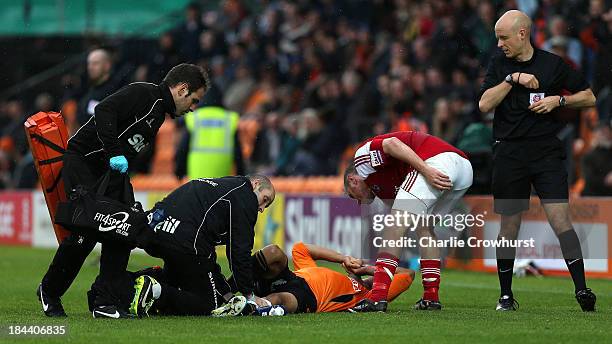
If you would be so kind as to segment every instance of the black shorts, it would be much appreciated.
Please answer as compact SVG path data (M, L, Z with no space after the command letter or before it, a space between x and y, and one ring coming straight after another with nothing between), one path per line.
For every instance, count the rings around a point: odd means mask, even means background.
M269 283L268 289L270 293L277 293L286 292L292 294L298 300L298 307L295 313L316 313L317 305L316 297L304 279L294 274L294 273L290 271L284 278L266 282Z
M529 209L529 200L531 192L531 186L533 186L542 203L568 203L568 175L565 163L566 156L564 146L558 138L553 138L513 141L497 141L493 148L493 163L492 190L494 197L494 209L497 214L510 215Z

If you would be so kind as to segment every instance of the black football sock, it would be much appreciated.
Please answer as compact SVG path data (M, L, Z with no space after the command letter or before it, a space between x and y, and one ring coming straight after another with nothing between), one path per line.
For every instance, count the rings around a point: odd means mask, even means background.
M497 263L497 269L500 286L500 297L507 295L513 298L512 287L513 267L516 253L516 249L512 247L499 247L496 249Z
M562 233L558 236L563 256L574 283L576 292L580 290L586 289L583 255L578 237L574 229L572 229Z

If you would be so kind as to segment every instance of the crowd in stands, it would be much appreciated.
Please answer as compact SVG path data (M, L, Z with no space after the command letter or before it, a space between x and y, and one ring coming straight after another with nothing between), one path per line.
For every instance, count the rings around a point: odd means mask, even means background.
M503 1L447 0L261 0L252 8L246 1L225 0L216 9L203 11L197 1L185 8L185 20L174 29L161 35L154 50L137 56L124 52L130 47L111 50L115 64L108 78L116 88L133 81L159 82L171 67L181 62L198 63L210 71L213 87L203 101L221 105L241 115L241 138L247 171L282 176L335 176L355 145L369 136L396 130L417 130L438 136L466 151L473 159L476 193L488 193L492 137L491 126L492 114L481 114L476 106L482 80L490 57L497 52L494 25L500 14L510 9L520 9L534 20L532 39L535 46L556 53L585 75L598 99L597 108L564 117L571 129L565 134L575 180L581 180L586 193L612 195L612 175L606 154L611 155L610 117L612 101L612 7L609 0L509 0ZM92 86L83 73L70 73L61 79L66 92L61 100L42 93L30 109L18 97L0 102L0 188L20 187L20 167L29 156L21 127L26 114L59 107L71 98L78 102ZM607 160L607 167L595 165ZM76 121L85 120L80 114Z

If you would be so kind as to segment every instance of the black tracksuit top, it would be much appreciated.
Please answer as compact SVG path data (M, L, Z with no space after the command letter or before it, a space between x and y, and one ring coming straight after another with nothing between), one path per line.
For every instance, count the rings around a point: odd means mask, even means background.
M163 82L159 85L142 82L135 82L124 87L106 98L95 107L95 113L68 141L68 152L76 152L95 164L101 161L108 166L108 159L118 155L123 155L130 161L140 152L144 150L154 139L165 118L166 113L173 116L175 111L174 101L167 85Z
M258 202L251 183L247 177L236 176L210 179L201 178L192 180L175 190L162 200L156 204L152 212L156 209L163 209L166 219L164 224L155 227L159 242L183 254L191 254L216 261L215 247L219 245L225 245L229 266L235 278L237 286L232 286L245 295L249 294L253 289L251 259L251 253L254 242L254 227L257 219L258 207Z

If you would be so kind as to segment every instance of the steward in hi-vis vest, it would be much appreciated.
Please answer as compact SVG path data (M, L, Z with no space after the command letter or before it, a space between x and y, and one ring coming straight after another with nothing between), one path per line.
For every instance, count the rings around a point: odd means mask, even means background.
M242 169L240 146L238 141L237 130L239 115L235 112L216 106L206 106L198 109L184 117L186 126L190 136L187 160L187 174L190 179L199 178L214 178L234 174L232 169L236 160L236 170Z

